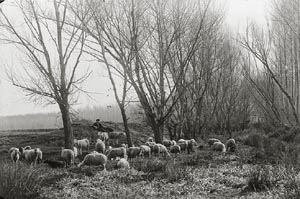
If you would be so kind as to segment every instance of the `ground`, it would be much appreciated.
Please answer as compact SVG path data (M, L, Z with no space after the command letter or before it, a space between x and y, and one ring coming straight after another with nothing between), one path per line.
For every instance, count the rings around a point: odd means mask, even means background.
M75 166L67 169L53 169L44 163L30 169L37 169L42 176L42 178L39 189L39 198L57 199L62 198L78 198L82 199L95 198L285 198L284 182L285 178L277 177L282 173L284 176L285 169L275 165L254 163L246 160L245 156L250 156L244 151L251 151L251 147L240 144L238 153L230 153L212 152L210 148L200 141L204 148L199 149L195 147L195 152L191 154L184 153L177 156L173 155L169 158L165 157L137 158L130 161L131 170L117 170L115 167L117 161L110 161L105 172L101 167L84 167L80 169ZM27 146L38 147L42 149L44 154L43 159L55 158L59 158L60 151L63 144L61 131L53 132L26 132L18 133L0 134L0 161L4 164L11 164L7 151L11 146ZM267 178L271 185L267 184L263 184L262 191L252 189L249 185L249 180L254 179L258 171L260 176L265 169L272 178L276 178L275 180ZM135 138L134 142L139 143L146 139L146 132L141 132L142 128L137 126L131 126ZM94 150L92 145L90 151ZM81 160L77 159L76 164ZM261 180L261 175L257 180ZM273 172L272 176L269 172Z

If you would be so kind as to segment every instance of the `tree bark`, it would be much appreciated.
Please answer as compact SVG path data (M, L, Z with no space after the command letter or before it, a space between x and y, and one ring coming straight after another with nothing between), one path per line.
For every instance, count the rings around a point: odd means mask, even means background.
M59 106L61 113L63 122L64 132L64 136L65 146L63 146L67 149L71 149L73 150L74 143L74 139L72 126L69 108L69 105L61 104Z

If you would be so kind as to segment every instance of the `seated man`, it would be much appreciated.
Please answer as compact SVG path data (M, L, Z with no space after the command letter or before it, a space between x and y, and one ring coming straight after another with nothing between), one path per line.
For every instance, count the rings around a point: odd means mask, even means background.
M101 132L113 132L113 129L108 127L104 127L100 122L100 119L96 119L96 122L91 126L96 130L97 130Z
M96 119L96 121L92 126L94 129L99 131L104 132L106 131L105 127L102 126L100 122L100 119Z

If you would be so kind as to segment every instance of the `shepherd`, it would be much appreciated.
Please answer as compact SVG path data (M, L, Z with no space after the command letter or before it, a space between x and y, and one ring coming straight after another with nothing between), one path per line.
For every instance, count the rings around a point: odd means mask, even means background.
M100 119L96 119L96 122L91 126L96 130L102 132L113 132L113 129L108 127L104 127L100 122Z

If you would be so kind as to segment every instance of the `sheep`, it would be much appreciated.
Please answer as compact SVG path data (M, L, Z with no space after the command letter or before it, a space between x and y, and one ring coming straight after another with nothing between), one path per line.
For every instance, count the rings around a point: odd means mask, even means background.
M127 151L128 158L131 159L136 157L140 154L141 150L141 148L139 147L129 147Z
M229 138L226 142L226 151L233 152L235 152L237 147L235 140L232 138L230 140Z
M171 142L171 146L172 144L173 146L177 144L175 140L172 140Z
M109 151L107 156L109 160L114 159L118 158L116 157L125 158L126 154L126 148L122 147L118 147L120 148L113 148Z
M66 169L69 165L70 167L73 163L74 165L75 156L74 151L70 149L63 149L63 147L61 153L61 157L65 162Z
M54 160L48 159L43 162L47 164L52 168L64 168L65 166L65 162L64 161Z
M159 147L159 154L163 153L165 155L170 156L170 155L167 149L164 145L158 143L158 144L155 145Z
M13 147L11 147L8 151L9 155L10 154L15 150L19 150L19 148Z
M82 149L84 148L88 150L89 150L89 147L90 143L88 139L86 138L80 140L74 139L74 145L77 145L79 150L79 155L82 155Z
M198 143L193 139L190 140L187 140L187 146L186 146L188 154L190 154L190 152L194 152L193 145L194 144Z
M146 142L145 145L149 146L151 151L151 154L154 154L155 152L155 151L154 147L156 143L154 142Z
M73 148L74 156L75 159L78 155L78 149L75 145Z
M129 163L125 158L121 158L117 163L117 168L124 169L129 169L130 168Z
M209 140L208 138L208 144L210 147L213 146L214 143L217 142L222 142L218 139L214 138L210 138Z
M141 145L140 148L140 156L146 157L144 156L150 157L151 155L151 148L149 146L145 145Z
M105 152L106 156L112 149L112 146L108 146Z
M181 152L180 146L176 144L177 145L172 145L170 148L170 153L173 153L177 155L177 154Z
M181 139L177 141L177 145L179 145L181 149L181 153L182 152L186 151L188 143L189 142L183 139Z
M163 140L162 143L164 146L169 147L171 146L172 142L169 140Z
M158 144L153 145L149 146L150 147L153 154L158 154L158 156L160 152L160 148Z
M31 149L31 146L26 146L25 145L24 150L28 150Z
M215 142L212 147L213 149L213 151L220 151L225 153L226 152L226 148L224 144L220 142Z
M146 141L147 142L155 142L153 137L149 137Z
M84 157L84 159L80 164L79 162L78 167L80 167L80 168L85 165L90 166L99 166L99 165L103 166L104 170L106 170L107 158L107 156L101 153L95 152L88 154Z
M42 159L42 151L38 148L34 149L24 150L24 148L20 147L19 150L22 158L24 158L27 162L33 164L31 165L36 165L37 161L43 160Z
M105 153L105 144L101 139L97 139L97 141L95 145L95 151L99 152L100 153Z
M42 152L40 148L36 148L35 151L36 149L37 157L37 163L41 163L42 161Z
M125 136L127 135L123 132L109 132L108 135L109 139L115 140L114 141L113 145L114 143L114 145L118 145L118 140L121 136Z
M21 154L19 150L20 149L18 149L14 147L15 148L11 150L10 148L11 154L10 152L11 159L14 163L18 163L20 159Z
M107 146L108 139L109 141L109 136L107 132L98 132L98 136L100 140L101 139Z

